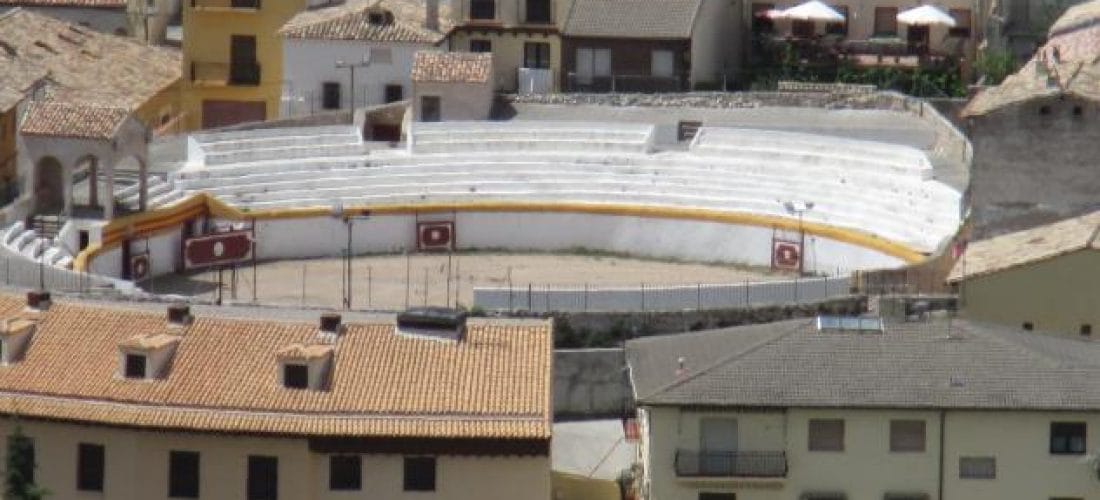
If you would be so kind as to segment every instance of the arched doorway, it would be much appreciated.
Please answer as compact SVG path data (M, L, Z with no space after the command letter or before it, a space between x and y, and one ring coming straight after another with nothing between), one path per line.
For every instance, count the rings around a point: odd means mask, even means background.
M34 180L35 212L40 213L61 213L65 208L64 191L64 169L60 162L54 157L45 157L39 160L35 168Z

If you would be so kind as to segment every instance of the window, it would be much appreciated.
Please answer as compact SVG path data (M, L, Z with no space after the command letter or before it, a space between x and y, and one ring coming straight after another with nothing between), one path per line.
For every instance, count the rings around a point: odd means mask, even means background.
M403 86L399 84L391 84L385 86L384 93L384 103L390 103L400 101L404 98L403 91Z
M1091 324L1081 324L1079 332L1081 336L1091 336L1092 331L1091 326Z
M247 500L276 500L278 496L278 457L250 455L248 459L247 494Z
M874 36L879 37L896 37L898 33L896 16L899 10L895 7L876 7L874 13Z
M996 475L996 462L995 457L960 457L959 464L959 477L962 479L995 479Z
M470 5L470 11L469 18L475 20L491 20L495 19L496 15L495 0L471 0Z
M479 53L487 53L492 51L492 45L489 40L479 39L471 39L469 42L469 48L470 52Z
M247 35L230 35L230 65L229 80L231 84L246 85L257 85L260 79L259 68L257 61L257 40L255 36Z
M815 33L815 21L795 20L791 22L791 33L795 38L806 39L813 38Z
M198 452L186 451L169 451L169 487L168 496L172 498L199 498L199 463L200 457Z
M850 19L849 10L849 6L837 5L832 8L844 16L845 21L841 22L833 22L825 24L825 33L829 35L834 35L847 36L849 28L848 25L848 19Z
M1086 447L1086 424L1082 422L1055 422L1051 424L1050 435L1050 454L1084 454Z
M844 451L844 437L845 431L844 420L840 419L811 419L809 422L809 428L808 451Z
M436 467L436 459L433 457L406 457L404 460L404 491L435 491Z
M526 22L534 24L548 24L552 22L551 15L551 0L526 0Z
M394 17L392 13L388 11L377 11L368 13L368 24L376 26L383 26L392 25L394 21Z
M1022 325L1023 330L1027 331L1031 331L1035 328L1032 322L1024 322ZM1047 108L1045 113L1042 114L1049 114L1049 108Z
M78 443L77 470L77 489L81 491L103 491L105 466L105 449L103 445L84 443Z
M591 84L594 77L608 77L611 73L611 53L610 49L577 48L576 57L576 72L577 82L581 84Z
M330 457L330 463L329 474L330 472L329 484L330 490L361 490L361 475L362 471L361 464L361 457L357 455L335 455Z
M1074 117L1079 117L1083 116L1083 107L1078 105L1079 106L1074 106L1072 112Z
M705 492L700 492L698 495L698 500L736 500L736 493L727 493Z
M651 53L651 76L663 78L672 78L675 73L675 56L673 50L653 50Z
M548 43L534 42L528 42L524 44L524 68L548 69L551 67L550 54L550 46Z
M341 108L340 83L336 82L322 82L322 108L328 110L337 109Z
M35 474L36 462L34 442L32 438L23 434L17 435L9 435L7 442L7 450L10 451L16 449L20 450L25 460L14 465L14 472L18 473L21 478L25 479L27 483L33 483Z
M124 374L126 378L145 378L146 374L146 356L135 354L127 354L125 357L125 369Z
M951 16L955 21L955 27L949 29L949 36L967 38L971 36L971 28L972 24L971 15L971 10L967 9L950 9L949 12Z
M308 388L308 366L301 364L295 364L289 363L284 365L284 384L285 388L300 389Z
M438 96L421 96L421 114L420 119L424 122L437 122L441 120L441 98Z
M925 452L925 421L921 420L890 420L890 452Z

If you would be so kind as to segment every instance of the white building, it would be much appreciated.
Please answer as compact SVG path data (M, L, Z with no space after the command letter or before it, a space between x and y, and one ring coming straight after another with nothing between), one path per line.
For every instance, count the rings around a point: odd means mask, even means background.
M410 75L415 52L426 50L442 50L446 28L439 25L438 3L430 2L425 6L415 0L352 0L344 4L306 10L294 17L284 25L281 31L284 37L284 83L282 116L300 116L329 111L382 104L407 99L411 92Z

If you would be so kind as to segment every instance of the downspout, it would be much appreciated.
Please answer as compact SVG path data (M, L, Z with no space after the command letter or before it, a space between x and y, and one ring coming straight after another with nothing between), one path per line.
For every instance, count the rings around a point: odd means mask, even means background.
M945 444L945 419L946 411L941 408L939 418L939 467L938 490L937 500L944 500L945 458L945 452L944 448Z

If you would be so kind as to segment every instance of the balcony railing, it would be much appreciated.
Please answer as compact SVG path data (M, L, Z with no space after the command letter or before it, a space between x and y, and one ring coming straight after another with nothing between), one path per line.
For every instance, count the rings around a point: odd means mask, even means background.
M201 82L239 86L255 86L260 84L261 76L261 69L259 64L253 63L227 63L191 61L191 81L196 82Z
M677 475L681 477L753 477L762 478L785 477L787 473L787 464L784 451L739 451L731 452L687 450L681 449L676 452L675 466Z
M259 10L261 7L261 0L191 0L191 7L197 9L227 10L231 9L248 10Z

